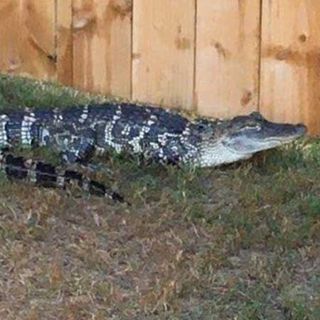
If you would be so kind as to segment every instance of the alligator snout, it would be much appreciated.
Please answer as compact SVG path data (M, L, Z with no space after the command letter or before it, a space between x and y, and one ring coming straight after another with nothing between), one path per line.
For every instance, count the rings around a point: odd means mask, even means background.
M307 128L304 124L300 123L301 124L297 124L296 127L297 134L302 136L303 135L307 133Z

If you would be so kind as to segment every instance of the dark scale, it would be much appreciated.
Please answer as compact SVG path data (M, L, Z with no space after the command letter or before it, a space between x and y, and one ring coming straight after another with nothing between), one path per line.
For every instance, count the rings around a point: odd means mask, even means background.
M57 185L58 174L57 174L55 166L46 163L40 162L38 162L35 166L34 171L35 169L36 175L36 183L39 185L46 187L56 187Z
M10 118L10 121L8 121L5 127L7 134L8 142L11 144L21 144L21 129L23 117L23 114L18 113L14 113Z
M60 188L65 189L72 183L76 183L77 186L87 192L93 195L107 197L115 201L124 202L123 197L119 194L110 190L103 184L93 180L89 179L81 174L82 173L72 170L66 170L62 172L58 172L57 168L51 164L45 163L41 161L36 161L19 156L14 156L6 151L1 154L1 166L4 170L8 179L17 181L26 180L33 182L35 185L50 188Z
M25 159L22 157L16 157L10 154L6 154L4 158L5 168L5 172L8 178L11 179L18 179L16 180L26 179L28 175L28 170L25 164Z
M126 119L125 122L129 123L142 125L146 125L148 121L153 121L155 125L151 125L150 128L153 126L157 129L158 134L165 133L182 133L189 121L173 111L169 112L163 109L156 107L144 107L146 108L137 107L134 105L125 105L121 107L122 115L122 119ZM160 122L161 126L158 126Z
M70 124L75 123L79 120L83 112L83 107L77 106L79 107L73 107L73 108L69 110L70 109L61 110L60 113L62 117L63 122L66 123Z

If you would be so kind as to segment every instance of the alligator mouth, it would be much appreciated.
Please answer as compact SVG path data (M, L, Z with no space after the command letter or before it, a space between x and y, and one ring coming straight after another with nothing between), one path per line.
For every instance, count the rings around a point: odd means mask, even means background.
M233 147L232 145L224 144L225 148L230 152L236 154L245 156L248 155L265 150L271 149L283 145L288 144L292 142L302 136L303 134L298 133L295 135L283 137L272 137L264 139L247 139L241 143L240 141L235 145L238 147ZM243 145L242 149L241 145Z
M273 145L281 144L285 144L290 143L302 136L301 135L298 135L289 137L281 138L270 138L263 140L253 140L252 138L252 141L259 141L258 144L262 144L260 145L267 144L275 144Z
M286 144L290 143L299 138L303 136L305 132L302 133L297 133L293 135L289 136L281 137L272 137L261 140L258 140L252 139L252 141L260 141L257 143L262 145L264 144L279 145Z

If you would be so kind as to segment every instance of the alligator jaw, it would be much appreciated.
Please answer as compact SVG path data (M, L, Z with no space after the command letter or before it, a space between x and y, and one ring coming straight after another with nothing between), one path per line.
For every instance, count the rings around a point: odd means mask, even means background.
M210 146L209 145L201 149L199 153L199 157L195 165L201 167L214 167L226 164L228 164L243 160L249 159L253 154L248 153L244 153L234 152L234 150L224 145L224 144L220 142Z
M202 140L202 144L200 150L200 157L199 162L201 167L214 166L230 163L249 158L255 153L280 146L289 143L305 134L307 130L305 126L301 124L293 125L294 124L275 123L265 120L260 114L254 113L247 116L240 116L230 120L223 121L216 129L211 137L208 135Z

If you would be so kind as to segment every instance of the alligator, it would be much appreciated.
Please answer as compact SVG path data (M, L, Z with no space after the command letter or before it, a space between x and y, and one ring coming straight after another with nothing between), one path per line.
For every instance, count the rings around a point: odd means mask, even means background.
M82 188L94 194L107 196L114 200L123 201L120 195L111 191L99 182L88 179L82 175L78 171L70 170L59 171L51 164L15 156L10 153L10 149L17 145L33 147L40 146L47 146L60 154L62 164L66 166L77 163L87 165L94 154L112 150L118 153L124 152L141 156L145 159L165 164L184 165L196 167L213 167L249 158L254 154L260 151L276 147L290 142L306 133L306 127L302 124L295 124L276 123L268 121L258 112L254 112L249 115L238 116L230 120L219 120L203 118L192 119L177 110L127 103L106 103L78 106L62 109L46 109L2 112L0 116L0 147L4 150L0 157L0 164L9 178L20 180L26 179L39 185L64 188L73 180Z

